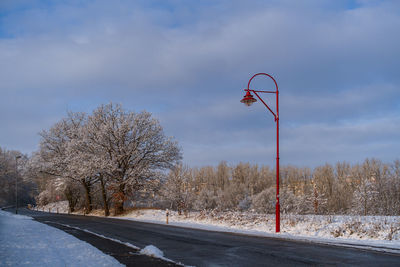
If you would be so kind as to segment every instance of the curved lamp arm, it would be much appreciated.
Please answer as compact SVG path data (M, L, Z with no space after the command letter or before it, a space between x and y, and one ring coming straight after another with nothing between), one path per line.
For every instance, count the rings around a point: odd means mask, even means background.
M275 79L270 75L266 73L258 73L254 75L250 78L250 79L247 86L247 89L243 89L248 92L253 92L262 103L266 106L269 111L273 114L275 121L279 120L279 115L278 96L279 94L278 85ZM267 76L272 79L275 85L276 89L276 91L264 91L254 90L250 89L250 84L253 79L257 76L258 76L261 75ZM258 94L259 93L271 93L276 94L276 110L277 108L276 115L272 110ZM250 93L249 95L246 95L248 99L252 97ZM255 102L255 99L254 101L251 102Z

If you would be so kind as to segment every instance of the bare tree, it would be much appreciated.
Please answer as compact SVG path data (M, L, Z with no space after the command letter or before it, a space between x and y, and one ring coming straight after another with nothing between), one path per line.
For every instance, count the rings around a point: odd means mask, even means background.
M15 192L18 191L18 201L19 205L21 205L34 202L34 195L36 188L33 182L29 177L25 175L26 162L28 161L28 157L20 152L13 150L9 151L0 147L0 206L15 205L16 201L15 196L16 198ZM20 157L17 165L16 156L20 156ZM19 183L16 189L16 181Z
M137 190L143 187L146 182L163 175L162 171L171 167L182 158L176 142L164 135L162 128L158 121L150 116L152 115L147 112L136 113L132 112L125 112L120 105L109 104L100 106L88 119L87 132L93 147L98 153L99 157L97 158L99 171L109 179L114 203L115 214L122 214L127 191L132 190Z
M43 131L40 133L41 137L39 156L40 171L47 174L65 179L71 179L80 183L85 188L86 211L88 214L92 209L92 187L97 182L97 178L93 173L91 166L86 160L88 157L80 145L82 142L82 131L87 119L87 115L83 113L74 113L70 112L67 117L57 123L47 131ZM65 180L65 184L69 181Z
M170 203L170 207L178 210L179 215L181 215L182 211L186 211L190 208L193 195L193 180L191 171L189 167L185 165L178 164L170 171L166 181L163 185L161 192L162 196Z

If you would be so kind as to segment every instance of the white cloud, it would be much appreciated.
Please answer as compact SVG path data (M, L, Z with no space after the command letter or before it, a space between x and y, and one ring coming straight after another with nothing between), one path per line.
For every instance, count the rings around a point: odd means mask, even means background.
M81 3L77 2L36 6L30 5L23 11L7 12L0 19L3 25L0 30L0 72L1 112L8 115L0 117L0 123L6 126L2 132L3 146L30 151L37 146L37 129L48 127L50 121L65 114L67 108L89 111L98 104L113 101L121 103L127 108L138 110L147 109L159 117L169 135L174 135L183 146L187 160L192 166L221 160L262 162L264 155L271 154L273 158L275 132L273 119L263 106L257 103L248 110L238 102L244 94L242 90L253 73L268 72L276 78L280 87L281 126L284 163L315 165L315 162L336 160L341 157L339 147L350 147L352 151L346 159L357 158L362 154L376 154L388 159L396 157L396 153L388 148L388 141L395 147L400 145L398 139L388 138L386 143L382 142L380 133L371 129L383 127L382 118L399 116L400 79L398 73L400 38L397 33L400 26L399 4L395 1L360 1L351 9L339 1L308 1L294 4L290 1L205 1L194 3L169 1L158 7L157 2L91 1ZM14 125L31 125L27 121L37 121L37 126L23 130L24 145L14 138L20 132ZM252 85L257 89L271 89L271 81L257 78ZM371 119L367 136L363 131L360 121ZM271 95L267 101L273 106L274 99ZM13 10L11 5L4 10ZM353 123L357 129L350 127Z

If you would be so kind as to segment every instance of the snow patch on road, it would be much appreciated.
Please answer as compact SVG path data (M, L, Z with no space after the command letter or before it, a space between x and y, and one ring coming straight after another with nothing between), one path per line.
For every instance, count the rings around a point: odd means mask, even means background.
M164 257L164 253L159 249L153 245L149 245L144 248L140 250L140 253L146 255L158 258L162 258Z
M163 251L162 251L155 246L153 245L149 245L139 251L140 254L150 256L156 258L162 259L162 260L170 262L178 265L185 266L187 266L181 263L178 263L170 259L164 257L164 255ZM189 267L188 265L187 267Z

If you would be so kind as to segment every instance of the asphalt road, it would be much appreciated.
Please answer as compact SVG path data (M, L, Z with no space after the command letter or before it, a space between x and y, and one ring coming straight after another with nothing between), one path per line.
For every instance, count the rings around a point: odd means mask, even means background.
M132 221L106 218L59 214L51 214L26 210L22 210L18 213L34 217L37 221L45 223L71 233L76 234L77 230L66 226L79 227L102 235L111 238L130 243L141 248L151 244L162 250L165 257L186 265L199 266L400 266L400 256L391 254L375 252L365 250L324 245L306 242L288 241L270 238L249 236L237 234L214 232ZM91 244L99 248L107 245L95 240Z

